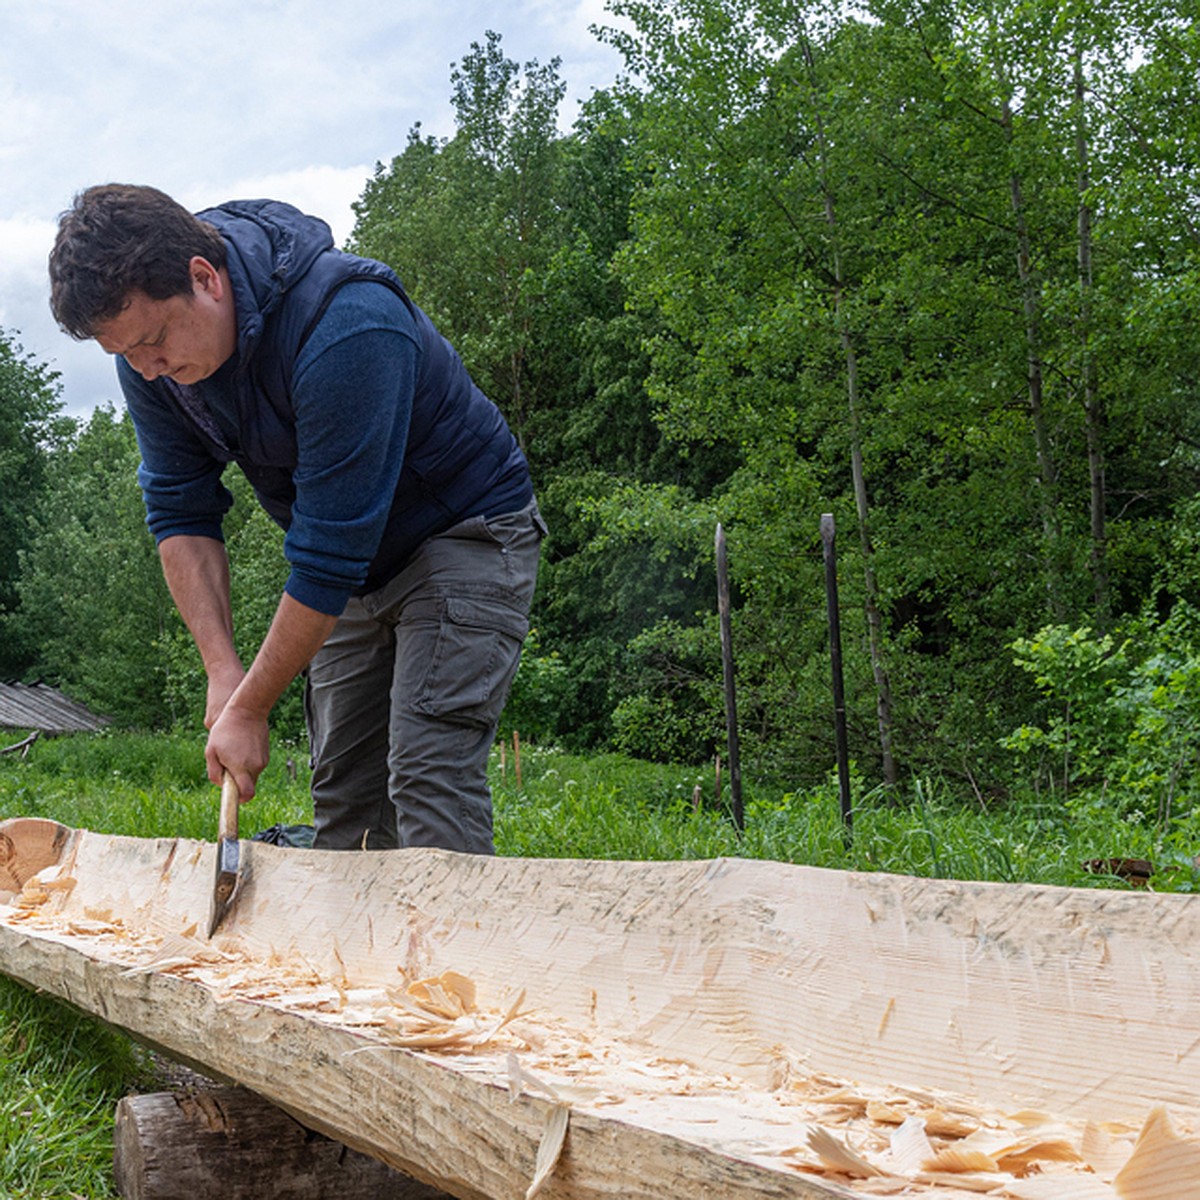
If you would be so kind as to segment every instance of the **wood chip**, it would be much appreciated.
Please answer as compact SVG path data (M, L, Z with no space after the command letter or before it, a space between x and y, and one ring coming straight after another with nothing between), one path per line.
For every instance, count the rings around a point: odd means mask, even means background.
M1121 1200L1200 1200L1200 1141L1179 1136L1174 1129L1164 1106L1158 1105L1152 1110L1139 1136L1130 1158L1112 1182L1114 1190Z
M867 1178L884 1175L887 1173L860 1154L843 1141L818 1125L809 1131L808 1146L827 1168L858 1178Z
M987 1172L996 1173L1001 1169L996 1160L978 1150L957 1146L950 1146L938 1152L920 1166L923 1171L929 1173L962 1173Z
M541 1190L549 1178L558 1162L564 1145L569 1122L570 1106L565 1104L556 1104L551 1107L538 1149L533 1180L525 1194L525 1200L532 1200Z
M1107 1179L1112 1179L1131 1157L1135 1140L1127 1136L1118 1136L1094 1122L1089 1121L1086 1125L1080 1143L1080 1154L1083 1161L1097 1174Z
M887 1167L897 1175L908 1177L916 1173L935 1153L926 1133L924 1123L919 1117L909 1117L891 1133Z

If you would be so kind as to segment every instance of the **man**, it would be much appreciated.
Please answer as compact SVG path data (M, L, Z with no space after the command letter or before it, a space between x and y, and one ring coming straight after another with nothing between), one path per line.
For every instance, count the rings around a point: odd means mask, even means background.
M51 305L61 328L78 340L94 339L118 360L116 369L143 455L138 477L170 592L201 653L207 677L207 772L215 784L228 771L247 801L268 758L268 713L292 679L307 668L306 705L312 749L315 845L324 848L431 846L492 853L491 799L486 780L487 756L527 631L542 525L525 460L498 410L475 386L458 357L384 264L338 252L326 224L277 201L237 201L194 215L155 188L105 184L83 191L62 218L50 260ZM247 670L234 649L228 566L220 523L232 500L219 478L230 460L239 463L268 513L287 531L283 547L291 570L268 635Z

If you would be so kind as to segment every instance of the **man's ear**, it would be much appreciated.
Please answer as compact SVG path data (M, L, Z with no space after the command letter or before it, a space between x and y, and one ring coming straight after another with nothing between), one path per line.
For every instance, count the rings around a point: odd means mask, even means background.
M224 286L219 270L203 256L193 256L189 262L189 269L193 283L194 294L207 293L212 300L220 300L223 294Z

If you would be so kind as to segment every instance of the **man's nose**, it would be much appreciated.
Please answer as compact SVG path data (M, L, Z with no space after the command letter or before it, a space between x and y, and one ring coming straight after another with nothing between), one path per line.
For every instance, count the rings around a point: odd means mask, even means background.
M165 359L156 351L136 350L125 356L128 363L148 381L152 381L162 375L166 367Z

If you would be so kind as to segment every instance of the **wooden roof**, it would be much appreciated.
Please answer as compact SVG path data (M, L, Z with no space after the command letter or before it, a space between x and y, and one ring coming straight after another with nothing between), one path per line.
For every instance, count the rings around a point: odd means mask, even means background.
M108 718L96 716L83 705L71 700L55 689L39 681L32 684L14 682L0 683L0 728L28 729L50 734L95 731L108 724Z

